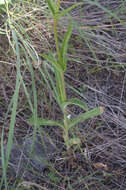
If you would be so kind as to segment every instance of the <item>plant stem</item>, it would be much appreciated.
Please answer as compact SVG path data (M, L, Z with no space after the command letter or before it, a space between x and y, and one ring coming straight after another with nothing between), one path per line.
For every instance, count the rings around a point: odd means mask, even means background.
M56 9L57 14L59 12L60 4L60 0L57 0Z
M55 69L56 82L58 91L59 99L59 103L61 108L62 103L67 100L66 94L66 90L64 78L64 72L60 71L59 71L55 68ZM67 112L67 108L65 107L63 111L62 109L64 116L64 120L63 118L64 126L63 137L66 145L67 147L67 149L69 149L68 140L69 140L68 125ZM57 59L59 62L60 58L60 52L58 38L57 28L58 20L57 18L54 18L54 36L56 47L57 55ZM58 13L60 5L60 0L57 1L57 5L56 12Z
M64 76L63 72L61 72L57 70L55 70L56 82L58 91L59 99L59 103L60 105L65 101L67 100L66 93L66 89L65 85ZM69 148L68 145L69 136L68 131L68 123L67 114L68 116L67 111L67 107L66 107L61 111L63 111L64 117L63 121L64 125L64 131L63 136L65 143L67 147L67 149ZM61 108L62 110L62 107Z

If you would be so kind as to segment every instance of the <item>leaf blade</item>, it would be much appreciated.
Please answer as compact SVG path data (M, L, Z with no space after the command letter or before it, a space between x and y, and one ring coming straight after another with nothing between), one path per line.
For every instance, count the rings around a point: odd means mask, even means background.
M41 56L46 60L52 64L55 68L61 72L63 72L63 68L61 66L57 61L51 52L49 55L44 54L40 54L40 56Z
M77 3L67 8L57 15L58 19L59 19L63 16L65 15L73 9L79 6L83 5L83 2L79 3Z
M66 57L68 47L68 43L72 33L72 22L70 22L68 28L68 29L63 40L60 53L60 60L59 61L62 66L62 67L63 69L65 73L66 69L67 55Z
M76 118L72 120L69 124L69 128L70 128L79 123L87 119L92 118L99 115L103 113L104 109L103 107L97 107L99 108L95 108L91 110L86 112L86 113L81 114Z
M45 119L43 118L37 118L37 122L40 127L41 125L44 126L46 125L51 126L58 126L62 128L64 128L63 124L57 121ZM34 117L32 117L26 120L27 122L28 123L32 125L34 125Z
M63 102L62 107L63 109L67 107L68 105L72 104L80 107L86 111L88 111L88 107L84 102L77 98L72 98L67 101Z
M54 17L55 15L55 9L54 4L50 1L52 0L47 0L48 7L49 7L53 15Z

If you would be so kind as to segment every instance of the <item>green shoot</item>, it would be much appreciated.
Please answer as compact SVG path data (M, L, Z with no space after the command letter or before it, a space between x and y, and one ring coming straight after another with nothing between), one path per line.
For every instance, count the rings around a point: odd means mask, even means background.
M80 6L84 3L78 3L66 9L67 10L60 11L60 0L57 0L56 6L51 0L47 0L47 3L53 17L53 21L54 25L53 24L54 35L56 50L56 55L55 57L53 52L52 52L47 55L43 54L41 55L46 61L51 63L55 74L56 82L56 94L58 95L57 102L59 105L63 114L62 122L49 120L42 118L37 118L39 126L43 125L54 126L59 126L62 128L63 132L63 138L67 148L67 150L74 144L79 144L81 143L79 138L75 137L71 138L69 136L69 130L70 128L87 119L92 118L99 115L103 112L103 108L100 107L89 110L86 104L82 101L77 98L67 99L66 90L66 86L64 76L64 72L66 71L67 67L67 53L68 45L70 38L72 34L72 22L69 23L68 28L68 29L60 46L59 47L58 29L57 31L58 23L59 19L70 11L74 8L78 6ZM84 113L79 115L78 117L72 120L70 118L67 110L68 105L72 105L71 104L81 107L84 111ZM34 124L34 117L33 117L29 119L26 121L31 124Z

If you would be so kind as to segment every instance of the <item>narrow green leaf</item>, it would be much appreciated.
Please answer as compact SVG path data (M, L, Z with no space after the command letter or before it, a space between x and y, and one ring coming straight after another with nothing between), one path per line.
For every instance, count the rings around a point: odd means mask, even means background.
M8 136L8 140L6 148L6 160L5 158L4 162L2 160L2 166L4 167L3 169L3 173L0 186L1 187L3 183L3 179L4 180L5 186L5 190L7 190L7 186L6 175L6 170L8 166L10 155L12 149L14 133L15 122L16 116L16 112L18 103L19 91L21 82L20 79L20 74L21 76L20 69L20 51L19 44L15 30L12 30L12 37L13 37L16 49L15 54L17 58L17 66L16 81L16 85L15 89L14 94L11 101L12 101L12 110L10 122L9 132ZM4 153L2 149L2 151L2 156ZM4 159L5 157L3 158Z
M79 123L80 122L81 122L87 119L92 118L99 115L103 113L104 109L103 107L99 107L97 108L96 108L86 112L86 113L81 114L76 118L72 120L69 124L69 128L70 128Z
M71 36L72 32L72 22L70 22L68 28L68 30L65 35L64 39L62 43L60 54L60 60L59 61L62 66L65 72L66 68L67 57L66 53L67 55L68 42Z
M63 102L62 107L63 109L67 106L71 104L76 105L80 107L86 111L88 111L88 108L86 104L82 101L77 98L73 98L71 99L67 100L69 101Z
M65 15L73 9L84 4L85 3L77 3L73 5L64 10L60 13L57 15L58 19L59 19L63 16Z
M55 13L55 7L51 0L47 0L47 3L54 17Z
M14 132L15 123L16 115L16 111L18 103L19 91L21 83L20 80L20 74L21 76L20 69L20 61L21 63L20 56L20 52L18 39L15 31L13 30L12 29L12 33L16 48L17 64L17 68L16 81L16 85L13 97L13 104L11 116L9 131L7 146L7 155L6 164L8 165L9 158L11 151L13 142Z
M44 54L40 54L40 56L41 56L46 60L51 63L52 63L52 64L55 68L61 72L63 72L63 70L61 66L57 61L53 55L53 54L50 53L49 55Z
M37 118L37 122L40 127L41 125L44 126L48 125L49 126L58 126L62 128L63 129L64 128L63 124L60 123L60 122L52 120L45 119L41 118ZM34 117L31 118L26 120L29 124L34 125Z

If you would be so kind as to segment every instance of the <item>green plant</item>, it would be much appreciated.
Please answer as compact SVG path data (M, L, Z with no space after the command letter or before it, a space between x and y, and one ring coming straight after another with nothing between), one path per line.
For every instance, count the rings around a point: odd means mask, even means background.
M98 107L91 110L89 110L87 106L84 102L77 98L67 99L65 82L64 77L64 72L66 71L67 67L67 55L68 43L72 33L72 22L69 23L67 32L66 33L62 42L60 46L59 43L58 32L57 28L59 19L73 9L78 6L80 6L84 3L78 3L64 10L60 11L60 0L57 0L56 3L52 2L51 0L47 0L47 3L50 10L52 14L53 20L54 26L53 24L54 35L56 50L56 57L52 51L48 55L42 54L42 56L46 61L51 63L55 74L56 82L56 91L54 92L54 96L56 100L60 107L63 114L62 122L45 119L41 118L37 118L37 123L39 126L42 125L52 126L56 125L61 127L63 131L63 138L67 148L68 149L74 144L80 144L80 139L75 137L74 138L70 138L69 133L70 129L74 126L83 121L87 119L92 118L99 115L103 112L103 108L102 107ZM67 110L67 106L71 104L81 107L85 112L81 114L76 118L72 120L70 118ZM26 121L31 124L35 124L36 119L34 116Z

